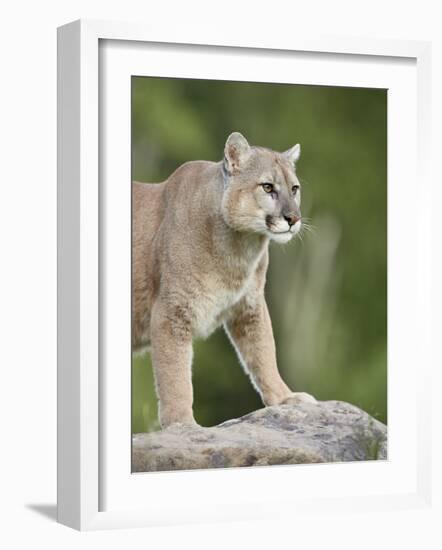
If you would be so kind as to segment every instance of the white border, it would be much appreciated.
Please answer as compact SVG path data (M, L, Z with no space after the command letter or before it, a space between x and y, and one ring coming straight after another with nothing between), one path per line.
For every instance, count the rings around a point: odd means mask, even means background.
M98 343L99 329L98 312L98 42L100 38L150 41L155 42L190 42L185 36L158 37L153 30L135 25L92 22L77 22L59 29L59 119L60 123L59 178L60 193L59 244L59 481L59 522L83 529L128 526L247 517L259 517L264 504L253 492L254 483L250 484L249 507L246 513L232 506L227 510L213 503L214 509L203 503L197 508L190 506L185 510L163 508L130 510L120 503L119 509L99 513L99 504ZM273 48L315 52L352 53L411 57L417 60L419 89L419 150L421 163L425 148L428 119L428 105L424 101L428 88L429 57L428 44L331 38L312 41L298 38L289 43L272 44ZM422 387L418 387L418 471L417 485L402 485L402 491L393 490L386 495L358 498L360 509L381 508L386 506L410 506L429 499L429 432L425 427L430 404L422 398L424 390L428 390L428 377L423 375ZM428 235L429 219L420 200L420 234L417 242L421 266L410 275L415 278L415 292L408 297L420 323L416 333L424 337L429 321L422 317L429 308L429 286L420 285L418 295L416 282L429 283L429 254L420 244ZM230 470L217 473L220 479L225 472L235 484L241 479L251 480L258 470L261 479L277 469ZM198 37L199 43L261 48L268 46L260 39L246 44L235 38L224 42L214 38L205 40L202 35ZM355 493L336 494L334 486L328 496L333 496L334 509L354 508L355 499L347 496ZM273 506L276 515L282 515L282 509L294 510L295 500L289 490L283 499L280 493L272 493L277 502L286 501L290 506ZM305 476L309 470L327 486L333 485L333 478L327 475L325 467L302 467ZM303 512L330 506L330 499L320 498L309 504L310 499L302 499ZM180 473L145 476L147 483L157 480L163 484L167 475L175 479L170 487L176 486ZM419 184L424 190L419 199L429 193L429 182L419 177ZM202 478L213 481L213 472L198 472ZM402 205L406 208L412 204L405 199ZM411 139L411 157L416 146ZM418 172L423 173L425 167L423 162ZM411 493L408 497L400 496L401 492ZM334 473L340 465L333 465ZM347 471L358 469L347 466ZM413 392L409 403L414 402ZM425 364L420 369L431 367Z

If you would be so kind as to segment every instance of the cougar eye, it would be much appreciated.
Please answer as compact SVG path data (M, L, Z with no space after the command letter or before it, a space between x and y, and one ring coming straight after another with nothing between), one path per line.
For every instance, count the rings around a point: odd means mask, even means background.
M293 195L297 195L295 194L297 193L299 189L299 185L295 185L292 187L292 191Z
M268 183L264 183L263 185L262 183L262 187L266 193L272 193L274 191L274 187L273 184Z

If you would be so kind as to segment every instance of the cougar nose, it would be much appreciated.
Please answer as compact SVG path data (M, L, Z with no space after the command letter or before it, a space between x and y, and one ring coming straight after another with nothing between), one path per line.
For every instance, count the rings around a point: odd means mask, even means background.
M283 216L285 220L286 220L290 227L296 223L301 219L301 217L293 213L291 213Z

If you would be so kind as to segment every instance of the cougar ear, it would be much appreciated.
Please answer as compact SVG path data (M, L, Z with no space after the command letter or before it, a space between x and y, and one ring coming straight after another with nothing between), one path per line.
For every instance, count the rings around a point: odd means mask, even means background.
M293 164L297 162L300 157L301 152L301 148L300 144L297 144L282 154Z
M250 155L251 149L245 137L240 132L232 132L227 139L224 150L224 161L226 170L230 173L240 170Z

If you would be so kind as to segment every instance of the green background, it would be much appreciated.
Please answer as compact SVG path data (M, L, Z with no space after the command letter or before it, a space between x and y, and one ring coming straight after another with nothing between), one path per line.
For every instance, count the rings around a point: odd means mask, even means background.
M307 391L322 400L344 400L359 406L380 420L387 422L387 242L386 238L387 172L387 95L385 90L355 88L132 77L132 141L133 179L146 182L164 181L181 163L191 160L222 160L225 140L230 132L241 131L251 143L282 151L299 142L303 148L297 171L302 184L302 213L311 219L314 230L286 246L270 245L270 263L266 294L274 329L279 368L285 381L296 391ZM194 409L196 420L205 427L245 414L263 405L241 367L223 331L219 329L208 340L195 342L193 373L195 396ZM150 357L146 355L132 358L132 432L152 431L159 428Z

